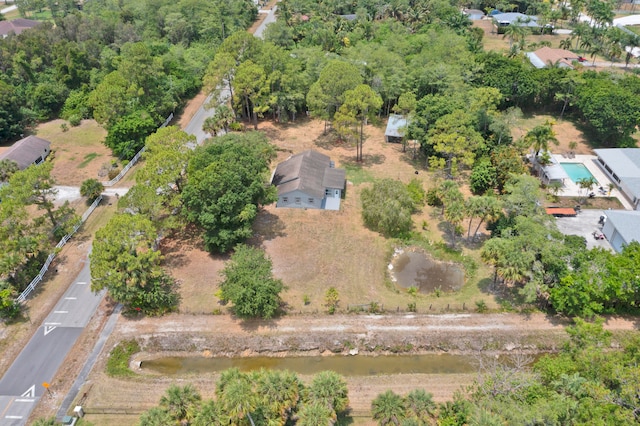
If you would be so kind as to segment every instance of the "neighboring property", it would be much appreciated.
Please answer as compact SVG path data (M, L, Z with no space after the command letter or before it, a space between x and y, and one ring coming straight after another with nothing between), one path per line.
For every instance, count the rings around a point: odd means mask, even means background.
M633 241L640 242L640 211L613 210L605 210L606 220L602 232L616 252L621 252L624 246L629 244Z
M475 20L481 20L485 17L485 13L483 11L476 9L463 9L462 13L467 16L470 20L474 21Z
M406 118L402 115L394 114L390 114L385 132L385 141L395 143L401 143L405 135L406 129L408 123Z
M507 13L500 13L492 15L493 22L497 29L497 34L503 34L506 27L511 25L520 26L536 29L540 28L537 17L514 12Z
M7 21L0 21L0 37L5 38L12 33L18 35L25 30L32 28L40 24L41 22L22 18L18 18L13 20Z
M339 210L341 197L345 187L345 170L335 168L333 163L328 156L313 150L309 150L292 156L277 166L270 182L277 187L278 195L277 207L307 208L331 210Z
M565 170L555 158L550 153L546 156L548 159L548 164L541 164L536 158L532 158L534 168L538 173L543 184L548 185L555 184L564 185L564 180L570 178ZM537 157L541 157L540 153Z
M597 156L598 163L604 171L618 186L620 190L631 202L635 210L640 210L640 148L613 148L609 149L594 149Z
M557 66L561 68L566 68L573 69L573 63L581 61L582 57L568 50L551 48L545 46L533 52L526 53L527 56L532 64L537 68L542 68L550 66Z
M39 164L44 161L50 152L50 142L35 136L29 136L18 141L10 148L0 155L0 160L8 159L17 163L20 170L24 170L29 166L33 164Z

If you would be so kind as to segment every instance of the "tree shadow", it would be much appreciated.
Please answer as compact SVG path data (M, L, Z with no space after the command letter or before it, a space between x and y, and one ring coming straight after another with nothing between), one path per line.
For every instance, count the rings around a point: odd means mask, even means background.
M374 165L379 165L384 163L386 159L385 155L379 154L364 154L362 161L356 161L355 156L351 157L341 156L340 160L341 164L345 166L356 167L370 167Z
M278 324L279 318L266 319L252 318L243 319L236 316L232 316L232 319L238 321L240 326L244 332L255 332L261 328L276 329Z
M283 237L287 236L285 223L280 218L278 215L266 210L260 211L253 224L254 236L250 239L255 245L259 246L265 241L271 240L277 237Z
M344 140L339 136L335 130L331 128L326 130L328 131L322 133L313 141L316 146L325 150L331 150L335 148L354 148L356 146Z

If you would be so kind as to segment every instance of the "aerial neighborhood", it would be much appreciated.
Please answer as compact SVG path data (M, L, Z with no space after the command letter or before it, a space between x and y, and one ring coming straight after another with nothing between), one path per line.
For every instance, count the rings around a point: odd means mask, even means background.
M627 425L640 423L640 131L640 19L635 2L532 0L514 2L250 0L61 0L56 2L5 0L0 13L0 425L471 425L578 424Z

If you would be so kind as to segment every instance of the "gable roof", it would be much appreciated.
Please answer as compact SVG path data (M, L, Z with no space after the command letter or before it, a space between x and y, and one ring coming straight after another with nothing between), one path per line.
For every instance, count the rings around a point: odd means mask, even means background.
M403 128L407 128L406 127L408 123L407 120L404 116L397 114L390 114L385 132L385 136L397 137L400 138L404 137L404 133Z
M607 149L594 149L595 154L605 162L632 193L635 198L640 198L640 148L611 148Z
M22 18L18 18L13 20L7 21L0 21L0 36L6 36L11 33L15 33L17 35L23 32L24 30L32 28L40 24L41 22Z
M500 25L514 25L537 28L539 26L537 22L538 18L536 16L521 14L523 13L510 12L508 13L501 13L493 15L493 19Z
M331 160L328 156L312 150L308 150L293 156L281 163L277 166L272 179L272 184L277 186L279 195L288 193L297 190L318 198L324 198L326 188L336 188L343 189L345 181L345 169L333 169Z
M558 63L560 67L564 67L573 68L572 62L580 60L578 55L568 50L562 49L556 49L545 46L533 52L529 52L526 54L529 58L532 64L537 68L541 68Z
M611 210L607 210L605 213L607 217L607 222L612 223L615 228L625 241L628 244L635 240L635 241L640 242L640 211Z
M16 162L20 170L23 170L33 163L41 157L46 157L50 149L50 142L35 136L29 136L20 140L7 150L0 155L0 160L8 159Z

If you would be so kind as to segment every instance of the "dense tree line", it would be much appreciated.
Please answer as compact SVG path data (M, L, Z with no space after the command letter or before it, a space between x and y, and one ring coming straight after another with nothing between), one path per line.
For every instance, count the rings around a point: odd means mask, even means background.
M261 370L244 373L236 369L229 369L222 372L215 389L215 399L203 400L198 391L190 384L183 386L171 385L159 402L159 406L146 411L140 418L140 426L164 426L170 424L190 424L196 426L207 426L237 424L266 425L285 425L295 421L299 426L332 425L340 418L344 416L349 405L348 392L344 378L331 371L320 372L314 376L309 384L305 384L291 371Z
M39 165L33 165L21 171L7 163L1 165L5 183L0 188L0 317L11 317L20 313L14 300L30 283L37 274L48 256L62 237L72 230L75 225L79 223L79 218L67 202L61 205L54 205L56 192L55 181L51 174L53 165L49 160Z
M478 380L468 389L459 391L451 401L436 405L431 399L431 395L422 390L414 390L404 397L389 390L377 396L372 403L372 416L381 425L417 425L421 424L462 425L542 424L547 425L588 424L614 425L635 424L639 421L638 384L636 379L638 372L637 357L640 341L637 335L625 340L619 350L607 350L611 344L611 334L603 330L602 321L588 323L578 320L575 326L567 328L570 338L558 354L546 355L534 363L530 357L519 354L504 362L488 359L479 360L481 371Z
M82 10L65 8L61 12L58 1L43 5L54 7L53 22L45 23L18 36L11 36L0 41L0 142L15 138L36 122L60 116L75 124L84 118L95 118L110 131L106 142L118 156L129 157L143 146L145 137L161 124L167 115L181 106L184 99L194 95L200 87L203 73L217 45L233 32L247 28L256 18L256 7L248 0L194 2L190 0L171 2L163 0L126 3L115 1L86 2ZM31 2L23 2L23 6L28 9Z

